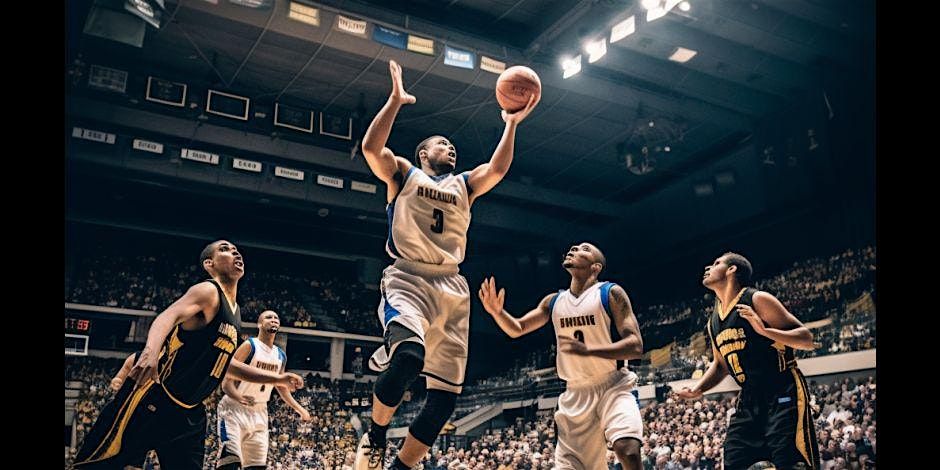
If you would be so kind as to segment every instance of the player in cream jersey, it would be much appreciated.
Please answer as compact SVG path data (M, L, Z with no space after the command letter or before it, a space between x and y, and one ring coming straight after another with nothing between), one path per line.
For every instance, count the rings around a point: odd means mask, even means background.
M534 94L525 108L514 113L501 112L506 127L489 161L463 173L454 174L457 158L456 148L445 136L434 135L423 140L415 149L413 162L397 155L386 146L394 120L401 106L414 103L417 99L405 91L400 66L394 61L389 61L392 89L389 99L373 120L363 138L362 151L370 170L386 184L388 227L387 253L396 261L382 272L381 295L377 316L384 329L385 344L374 353L369 362L370 368L380 373L375 384L370 429L361 438L356 450L355 470L379 470L385 453L387 427L405 392L419 374L425 375L428 392L424 406L409 428L409 432L391 468L410 469L426 454L452 413L464 380L468 354L470 299L469 286L457 267L465 258L467 232L471 220L470 209L476 198L488 192L499 183L508 171L513 157L516 128L538 103L539 95Z
M559 377L566 381L566 391L559 396L555 418L558 440L555 451L555 469L607 470L606 449L613 449L624 469L641 469L640 449L643 427L637 400L633 393L637 378L636 374L618 366L618 362L640 358L643 353L642 340L629 298L621 287L613 283L598 281L597 277L606 264L604 254L591 243L581 243L570 248L561 265L571 274L570 288L545 296L536 308L517 319L504 310L505 289L497 290L494 277L484 280L478 294L486 310L505 333L514 338L534 331L552 321L556 332L557 349L556 366ZM621 339L614 341L613 334L619 335Z
M225 393L217 406L220 449L216 467L222 469L257 469L266 467L269 438L268 425L268 403L272 390L272 385L225 379L221 387ZM286 367L286 354L273 343L280 325L278 316L274 311L268 310L261 313L258 321L259 335L242 343L236 351L233 359L263 370L282 372ZM279 395L300 415L302 421L310 421L309 412L297 403L288 389L278 386Z
M429 175L412 165L404 177L398 194L388 206L389 239L386 244L386 251L393 258L435 265L458 265L463 261L466 248L467 233L471 218L468 182L470 171L456 175L449 173L437 176ZM437 137L442 145L450 145L445 137Z

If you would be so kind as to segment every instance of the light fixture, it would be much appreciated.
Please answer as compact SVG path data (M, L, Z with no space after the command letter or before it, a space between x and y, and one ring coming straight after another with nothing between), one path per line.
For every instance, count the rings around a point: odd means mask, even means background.
M681 63L685 63L696 55L697 51L681 47L677 47L673 54L669 58L669 60Z
M562 67L564 71L563 78L566 79L576 74L581 71L581 61L582 57L580 54L575 57L571 58L563 59L562 63Z
M613 26L611 33L610 42L613 43L618 41L634 33L635 31L635 16L630 16L629 18Z
M588 54L588 63L594 63L606 54L607 50L606 40L605 38L601 38L594 41L588 41L585 45L584 49Z

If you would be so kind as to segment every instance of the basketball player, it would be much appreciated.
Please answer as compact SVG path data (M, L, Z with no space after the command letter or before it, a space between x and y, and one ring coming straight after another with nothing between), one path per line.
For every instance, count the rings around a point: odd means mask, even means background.
M643 426L637 400L633 393L637 379L636 374L620 366L620 361L642 358L643 342L630 301L623 288L613 282L600 282L597 277L607 264L604 255L597 247L588 242L571 246L561 265L572 275L569 289L546 295L537 307L518 319L504 310L505 289L497 290L494 277L483 281L478 294L485 309L508 336L515 338L536 331L551 320L555 329L557 341L556 369L559 377L566 382L566 391L559 396L558 408L554 416L558 434L554 457L556 469L607 470L607 448L613 450L624 469L638 470L642 468L640 449L643 433ZM614 331L621 339L613 340Z
M819 468L818 446L809 405L810 396L803 375L798 368L793 349L814 350L812 333L771 294L748 287L753 272L751 263L740 254L727 252L705 269L703 285L716 294L715 310L706 324L715 359L693 389L685 388L677 394L684 399L696 399L715 386L729 373L741 387L735 411L731 418L724 444L724 469L746 469L756 462L770 460L779 470Z
M402 105L415 103L416 98L404 91L400 66L394 61L389 62L392 86L389 99L373 120L363 139L362 150L371 171L387 185L389 232L386 250L396 261L384 270L381 282L382 297L378 310L379 321L383 324L385 343L369 360L370 368L380 372L375 385L370 431L362 435L357 449L355 470L380 469L385 452L387 427L405 392L420 372L427 377L427 400L411 427L392 468L411 468L425 455L454 409L457 395L461 392L467 360L470 301L468 283L458 272L458 264L464 260L471 205L475 199L491 190L508 172L513 156L516 127L538 103L538 95L534 93L525 109L511 114L503 112L502 117L506 124L502 137L489 162L463 173L453 174L457 156L454 145L445 137L436 135L423 140L415 149L414 164L385 147L394 120Z
M202 401L217 389L227 370L235 378L254 382L280 384L297 388L304 383L297 374L268 372L236 361L229 367L238 337L241 322L236 300L237 284L244 273L243 259L235 246L228 241L218 240L207 245L200 255L201 264L211 278L193 286L179 299L157 316L150 328L146 344L114 399L104 408L77 454L75 466L90 468L119 469L142 462L147 451L155 448L163 469L202 469L205 450L206 415Z
M218 404L218 434L221 442L217 468L230 470L245 469L262 469L266 468L269 439L267 406L271 393L270 384L259 384L241 381L227 377L223 380L222 389L225 394ZM280 325L278 316L274 311L265 310L258 319L259 335L242 343L235 352L233 361L239 361L264 370L282 372L286 369L286 354L273 342ZM310 413L295 401L288 387L277 385L277 390L282 399L299 414L302 421L310 421Z

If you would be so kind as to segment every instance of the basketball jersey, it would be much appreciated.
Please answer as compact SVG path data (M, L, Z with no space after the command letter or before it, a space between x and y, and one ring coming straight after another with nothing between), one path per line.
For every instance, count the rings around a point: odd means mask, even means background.
M280 373L286 362L286 354L277 346L269 347L256 337L247 339L251 346L251 351L245 363L251 366L264 370L276 373ZM266 404L269 400L273 386L273 384L262 384L242 381L238 384L237 389L240 394L253 397L257 408L258 406L266 408Z
M721 319L721 302L716 299L715 311L711 315L707 324L707 328L710 340L728 365L729 373L742 388L769 385L786 382L792 382L793 377L789 370L797 365L793 349L757 333L746 319L740 317L734 305L747 305L753 307L753 297L757 290L753 288L744 288L739 294L739 299L724 309L728 314Z
M556 367L559 378L567 382L589 380L602 377L618 369L618 361L594 356L580 356L562 352L557 338L563 336L573 338L591 347L612 344L611 325L611 313L609 303L609 291L616 284L609 282L597 282L583 291L580 297L576 297L568 290L561 290L550 302L550 309L552 320L556 333Z
M216 288L219 296L219 310L213 319L202 329L190 331L182 329L181 324L176 325L167 338L162 349L159 364L159 373L161 385L171 399L183 408L192 408L198 405L216 390L224 376L237 345L241 326L239 309L236 305L233 311L220 286L215 280L209 279Z
M467 233L470 222L469 188L467 184L468 173L431 176L413 165L401 182L399 193L387 207L389 234L385 249L391 257L435 265L459 265L465 257Z

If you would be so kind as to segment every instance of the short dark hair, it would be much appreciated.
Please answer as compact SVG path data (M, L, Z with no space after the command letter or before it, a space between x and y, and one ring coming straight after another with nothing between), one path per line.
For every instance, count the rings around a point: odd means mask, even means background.
M414 155L415 163L421 168L420 151L426 149L431 141L436 138L440 138L443 136L437 135L432 135L419 143L415 150Z
M726 257L726 261L729 266L733 266L737 267L735 275L737 281L742 285L746 285L750 283L753 273L753 269L749 260L742 255L732 252L725 252L722 256Z
M205 246L200 255L199 261L200 265L207 259L211 259L215 250L215 246L218 242L218 240L212 242Z

